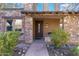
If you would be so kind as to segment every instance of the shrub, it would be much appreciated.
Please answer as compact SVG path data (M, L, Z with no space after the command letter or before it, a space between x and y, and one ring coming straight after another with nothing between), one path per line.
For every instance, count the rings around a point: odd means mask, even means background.
M52 32L52 36L51 34L52 38L51 40L53 44L57 47L61 47L61 45L66 44L69 39L69 34L62 29L57 29L53 31Z
M10 31L6 32L0 32L0 55L12 55L13 49L16 45L17 44L18 38L20 34L18 31Z
M71 49L71 53L75 56L79 56L79 46L77 46Z

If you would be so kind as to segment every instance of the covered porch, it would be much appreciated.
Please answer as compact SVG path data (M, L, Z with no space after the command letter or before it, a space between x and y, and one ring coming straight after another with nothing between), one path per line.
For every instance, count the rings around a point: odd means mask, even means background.
M25 32L27 36L25 38L27 43L29 43L33 42L35 38L39 38L42 37L43 38L47 36L48 34L49 33L53 31L55 29L59 28L59 27L64 29L66 31L70 33L70 42L74 43L74 42L78 43L79 41L79 37L77 36L78 34L77 29L78 31L78 26L73 25L76 24L78 25L77 21L78 22L79 22L78 18L79 19L78 17L79 13L77 12L29 12L23 11L20 13L25 14L25 20L24 21L25 25L24 23L25 28L24 29L24 34ZM72 22L72 26L71 24ZM72 32L71 30L72 28ZM30 34L27 34L28 33Z
M33 20L33 38L36 39L44 38L45 37L49 35L47 34L49 34L55 29L59 28L60 26L60 19L62 18L58 17L49 15L44 15L43 18L41 14L40 16L38 15L34 17ZM39 17L38 18L38 16L39 16Z

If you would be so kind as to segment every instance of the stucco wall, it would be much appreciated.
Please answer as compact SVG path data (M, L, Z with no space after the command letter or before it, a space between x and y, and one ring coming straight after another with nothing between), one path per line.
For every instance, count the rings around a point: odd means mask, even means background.
M59 28L60 20L58 19L52 19L54 18L50 19L51 18L47 19L44 19L43 31L43 35L46 36L47 36L48 31L49 32L52 32L54 29Z

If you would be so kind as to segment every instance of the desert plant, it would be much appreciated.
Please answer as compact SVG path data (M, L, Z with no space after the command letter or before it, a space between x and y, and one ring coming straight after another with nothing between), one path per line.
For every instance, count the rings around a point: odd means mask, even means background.
M3 46L5 39L4 41L6 34L5 36L4 32L0 32L0 55L2 55L4 47L4 44Z
M66 44L69 39L69 35L67 31L66 33L63 29L58 28L60 29L56 29L52 31L51 38L52 36L51 40L53 44L57 47L62 47L60 46Z
M3 55L12 55L13 51L13 49L16 45L18 40L18 38L20 34L18 31L11 31L7 32L1 32L0 35L0 43L1 41L0 46L0 54Z
M75 47L71 49L71 53L75 56L79 56L79 46L75 46Z

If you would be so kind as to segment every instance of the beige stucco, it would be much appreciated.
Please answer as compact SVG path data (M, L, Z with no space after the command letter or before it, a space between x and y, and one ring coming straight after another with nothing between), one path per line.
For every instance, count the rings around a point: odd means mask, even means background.
M44 19L43 31L43 35L46 36L47 36L48 31L49 32L52 32L54 29L59 28L60 20L61 19L57 19L49 18L48 19Z

